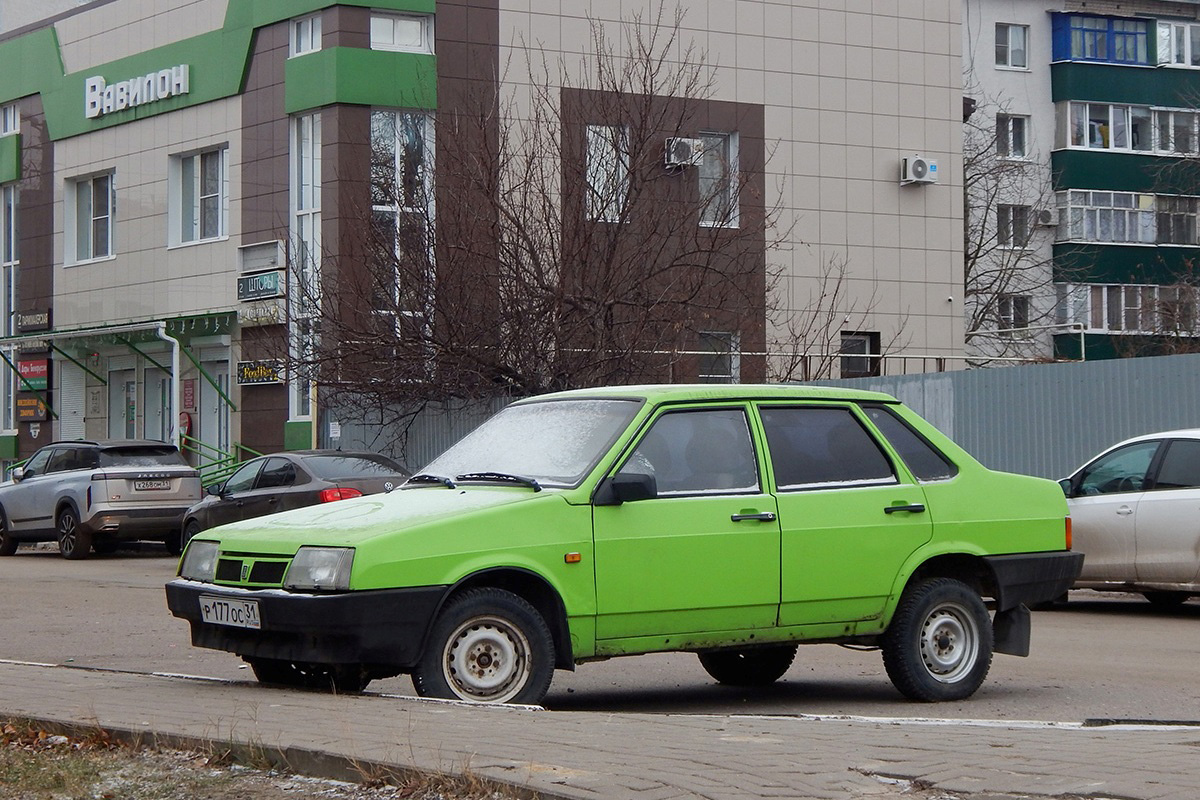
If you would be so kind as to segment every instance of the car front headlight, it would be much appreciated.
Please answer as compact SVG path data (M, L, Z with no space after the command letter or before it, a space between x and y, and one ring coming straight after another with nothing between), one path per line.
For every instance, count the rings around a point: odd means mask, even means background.
M213 582L219 550L219 543L208 541L193 541L189 542L180 567L179 574L181 578L209 583Z
M348 590L354 554L354 548L314 547L300 547L292 561L284 580L284 588L302 590Z

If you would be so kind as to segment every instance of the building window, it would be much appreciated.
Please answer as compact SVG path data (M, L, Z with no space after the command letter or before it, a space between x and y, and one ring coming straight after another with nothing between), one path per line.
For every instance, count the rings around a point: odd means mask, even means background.
M1157 229L1156 242L1162 244L1176 244L1193 245L1197 243L1197 197L1179 196L1157 196L1155 200Z
M997 208L997 242L999 246L1009 248L1024 248L1028 243L1030 235L1030 206L1023 205L999 204Z
M1112 149L1150 151L1153 146L1151 108L1143 106L1116 105L1101 103L1081 103L1071 102L1069 106L1069 146L1096 149Z
M17 186L10 184L0 187L0 293L0 335L7 337L16 336L15 314L17 306L16 279L19 255L18 194ZM3 369L0 373L0 429L11 430L16 429L15 410L15 398L17 382L11 369Z
M73 181L68 184L68 217L68 239L73 238L68 247L68 253L73 253L75 263L112 256L114 252L114 215L116 203L114 173L106 174Z
M1024 69L1028 68L1027 49L1029 27L1025 25L1019 25L1003 23L997 23L995 27L995 41L996 65L1002 67Z
M429 114L389 111L373 111L371 119L372 161L372 219L371 236L373 291L372 307L380 326L380 334L392 337L407 331L413 333L412 325L424 326L433 291L433 278L430 227L433 219L433 122Z
M18 133L20 129L20 123L19 110L17 105L14 103L9 105L0 106L0 136L8 135Z
M433 17L428 15L392 14L372 14L370 24L371 49L425 53L434 53L433 25Z
M1074 14L1069 15L1055 14L1054 19L1053 59L1058 60L1078 60L1101 61L1126 64L1149 64L1149 28L1147 20L1140 19L1100 17Z
M879 376L881 363L880 352L880 334L876 332L842 332L840 338L841 378L854 378Z
M699 336L699 359L698 380L704 383L738 383L740 379L740 337L737 333L723 332L701 332Z
M313 380L306 366L312 363L318 345L321 272L322 133L320 112L294 117L292 124L291 160L292 250L289 273L291 357L300 367L289 381L289 416L294 419L311 417Z
M169 210L172 221L169 241L171 245L218 239L228 235L227 227L228 185L226 149L216 149L198 153L173 157L170 176L173 188Z
M1004 114L996 114L996 131L997 155L1002 158L1024 158L1028 155L1027 144L1027 133L1029 117Z
M998 310L999 328L1003 331L1023 330L1029 327L1031 298L1027 295L1003 294L998 297Z
M1198 316L1196 287L1184 284L1164 286L1154 285L1137 285L1057 284L1056 289L1058 302L1056 320L1060 324L1076 324L1089 331L1106 333L1151 334L1181 334L1193 336L1200 334L1196 327Z
M586 184L587 190L586 207L588 219L610 222L620 221L624 214L629 185L630 160L628 142L628 128L624 126L588 125L586 131Z
M1198 115L1196 111L1184 110L1155 109L1153 113L1155 134L1154 140L1155 152L1178 155L1196 155L1200 150L1198 146L1197 121Z
M734 133L701 133L700 137L704 144L704 151L698 170L701 207L700 218L701 224L716 227L736 227L738 223L738 135Z
M1170 22L1158 22L1158 64L1192 67L1200 67L1200 25Z
M322 40L322 19L319 14L297 19L292 21L289 51L289 58L307 53L321 50Z
M1189 196L1172 196L1117 192L1072 190L1059 195L1061 205L1065 199L1067 222L1064 235L1067 240L1122 243L1194 245L1200 241L1197 229L1197 214L1200 198Z

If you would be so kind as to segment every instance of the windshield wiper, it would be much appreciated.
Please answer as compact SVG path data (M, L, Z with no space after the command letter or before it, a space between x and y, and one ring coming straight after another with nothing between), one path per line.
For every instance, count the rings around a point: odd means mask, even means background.
M542 490L540 483L535 479L500 472L486 471L481 471L462 474L455 477L456 481L494 481L515 483L527 486L538 492Z
M454 481L448 477L424 473L413 475L408 479L407 483L437 483L451 489L457 488Z

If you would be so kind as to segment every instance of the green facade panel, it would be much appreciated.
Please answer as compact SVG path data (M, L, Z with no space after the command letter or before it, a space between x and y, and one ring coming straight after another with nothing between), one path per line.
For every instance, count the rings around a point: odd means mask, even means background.
M244 27L257 28L283 20L304 15L334 5L365 7L384 10L432 14L435 10L435 0L341 0L335 3L324 0L230 0L226 11L225 28Z
M21 179L21 157L20 134L0 137L0 185Z
M55 28L49 27L0 43L0 64L5 65L0 72L0 104L22 97L42 93L51 89L63 80L64 70Z
M1191 276L1200 264L1200 248L1178 246L1078 244L1055 244L1054 249L1054 278L1056 282L1166 285L1178 282L1181 277Z
M4 435L0 435L0 460L10 461L18 458L18 451L19 442L17 434L8 434Z
M1174 352L1180 352L1177 347L1173 348L1169 337L1160 337L1130 334L1074 333L1053 335L1054 355L1055 359L1092 361L1141 356L1168 355Z
M284 431L284 449L289 451L309 449L313 447L313 434L314 430L312 421L296 420L285 422Z
M338 47L326 49L289 60L285 66L285 110L290 114L336 103L424 109L436 108L436 59L433 55Z
M1084 62L1058 62L1051 65L1052 101L1057 102L1072 100L1190 108L1195 107L1200 96L1200 74L1192 70L1161 67L1144 67Z
M1078 149L1055 150L1050 157L1055 190L1078 189L1196 195L1200 193L1200 169L1193 160L1166 156L1144 155L1126 152Z

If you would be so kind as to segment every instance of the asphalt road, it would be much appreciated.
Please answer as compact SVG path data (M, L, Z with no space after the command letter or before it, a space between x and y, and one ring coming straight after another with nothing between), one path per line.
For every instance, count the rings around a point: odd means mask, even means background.
M1066 721L1111 720L1200 721L1200 684L1194 676L1200 657L1200 599L1171 612L1158 611L1140 598L1075 591L1065 608L1034 613L1032 653L1027 659L996 655L988 680L976 695L966 702L931 705L906 702L888 681L878 652L862 652L827 644L801 647L794 665L778 684L755 691L722 687L710 679L691 654L668 654L618 659L580 666L575 672L557 672L545 705L552 710L664 712L688 714L818 714L898 718L927 717L963 719ZM176 560L149 544L142 549L70 563L53 550L20 549L14 557L0 559L0 659L205 676L238 681L254 681L252 674L235 655L191 647L186 624L167 612L162 585L174 575ZM412 695L411 681L402 677L372 683L368 691Z

